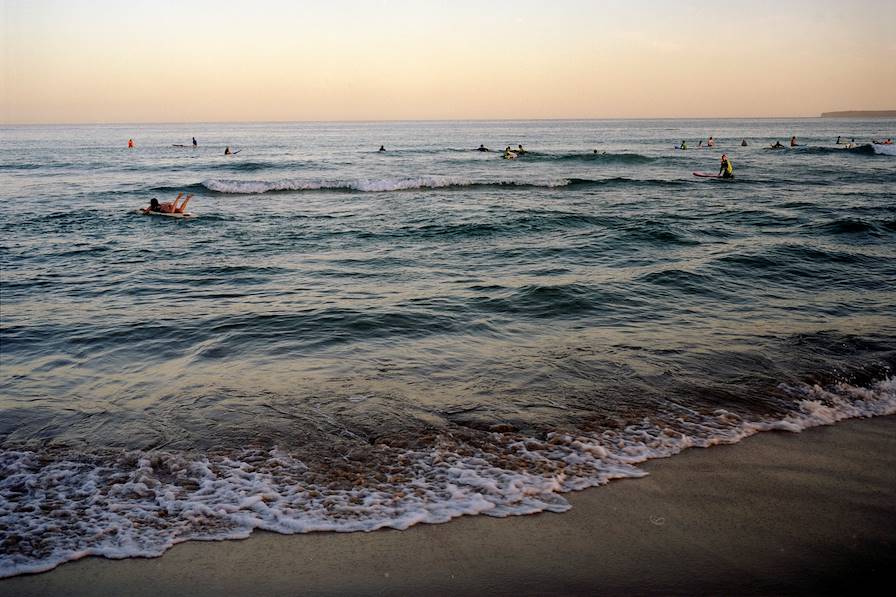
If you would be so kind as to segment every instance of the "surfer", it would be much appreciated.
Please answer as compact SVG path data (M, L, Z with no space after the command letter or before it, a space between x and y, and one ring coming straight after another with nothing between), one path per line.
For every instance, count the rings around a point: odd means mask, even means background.
M134 143L133 139L129 139L128 142L128 148L134 148Z
M784 148L785 146L778 141L776 141L776 143L770 146L771 148L775 149Z
M506 159L514 159L516 158L518 154L516 152L512 151L510 146L508 145L505 149L503 154L503 158Z
M232 153L230 147L231 146L226 146L224 153L224 155L232 155Z
M838 145L841 144L841 136L838 135L835 145L836 144Z
M195 137L192 137L192 144L194 148L198 146L198 145L197 141Z
M679 149L684 150L688 149L687 148L685 140L682 140L680 145L679 148Z
M386 150L384 146L385 145L381 145L379 149L377 150L380 152L385 152Z
M747 140L743 139L741 145L743 147L749 146L748 145Z
M485 144L481 144L476 150L476 151L483 152L489 152L490 150L483 145Z
M518 146L517 154L520 155L527 153L527 151L523 149L523 147L520 143Z
M797 139L795 136L792 136L790 140L790 146L792 147L796 147L798 146Z
M187 204L193 195L191 194L186 196L180 205L178 206L178 200L180 200L184 193L180 192L173 202L160 203L155 197L151 199L149 207L141 209L145 213L153 212L160 213L178 213L182 214Z
M731 163L728 159L727 154L723 154L721 157L719 175L723 178L733 178L733 167Z
M707 142L707 146L710 147L714 147L714 138L711 136L710 136Z

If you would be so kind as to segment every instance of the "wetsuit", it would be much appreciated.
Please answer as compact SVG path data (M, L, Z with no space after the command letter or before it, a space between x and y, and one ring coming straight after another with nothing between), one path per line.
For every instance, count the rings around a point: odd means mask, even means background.
M733 178L733 167L729 159L721 163L720 170L720 175L724 178Z

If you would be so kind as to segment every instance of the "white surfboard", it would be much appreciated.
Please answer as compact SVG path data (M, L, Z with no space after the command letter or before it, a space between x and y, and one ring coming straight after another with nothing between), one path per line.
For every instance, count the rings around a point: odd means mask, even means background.
M192 217L195 215L191 212L179 213L155 212L141 209L137 212L144 215L172 217L175 218L185 218Z

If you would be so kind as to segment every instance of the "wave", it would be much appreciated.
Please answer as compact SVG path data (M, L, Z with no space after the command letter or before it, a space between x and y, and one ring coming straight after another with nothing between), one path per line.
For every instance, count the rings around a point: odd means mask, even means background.
M242 180L210 179L202 182L201 186L207 190L224 194L260 194L272 192L307 191L340 191L381 192L434 189L509 188L552 188L617 185L647 185L676 186L683 183L679 181L648 179L643 180L620 177L604 179L561 178L529 179L483 179L479 180L447 176L419 176L421 177L339 180L329 180L282 179L269 181L261 180ZM177 190L167 187L153 190Z
M840 382L829 386L780 384L777 389L789 402L789 410L780 416L749 420L721 408L705 414L686 409L624 427L584 432L558 430L537 438L504 428L478 432L469 428L423 436L418 443L384 436L356 451L332 445L329 456L318 460L284 449L245 448L199 455L165 451L140 451L72 456L25 450L0 451L0 578L49 570L65 562L92 555L113 558L158 556L178 542L245 538L257 529L289 534L323 531L370 531L382 528L404 529L419 523L443 523L460 516L480 514L502 517L548 511L560 513L571 508L563 493L606 484L611 480L646 476L637 465L651 459L670 457L688 448L732 444L757 433L771 430L795 432L849 418L896 414L896 378L888 378L863 388Z
M606 152L590 153L543 153L529 152L520 157L527 161L536 160L570 162L634 164L632 165L651 163L659 159L636 153L610 153ZM668 157L663 159L668 161Z
M852 155L875 155L874 147L870 144L861 144L853 147L849 147L845 145L829 147L821 146L799 146L791 149L800 153L815 155L825 155L846 153Z
M837 235L842 234L866 234L875 235L887 229L889 222L884 222L879 225L877 223L865 220L852 218L841 218L826 223L813 225L808 228L820 232Z

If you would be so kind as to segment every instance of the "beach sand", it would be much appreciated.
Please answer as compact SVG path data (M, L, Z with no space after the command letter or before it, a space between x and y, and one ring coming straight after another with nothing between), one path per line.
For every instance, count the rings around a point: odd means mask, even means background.
M650 475L568 495L574 507L570 512L498 519L484 516L466 517L443 525L419 525L408 530L345 534L325 533L287 536L258 532L245 541L189 542L176 546L160 558L120 560L89 558L62 566L51 572L0 581L1 595L169 595L430 594L792 594L853 593L891 584L896 575L896 415L866 420L852 420L799 433L764 433L732 446L693 450L645 465Z

